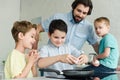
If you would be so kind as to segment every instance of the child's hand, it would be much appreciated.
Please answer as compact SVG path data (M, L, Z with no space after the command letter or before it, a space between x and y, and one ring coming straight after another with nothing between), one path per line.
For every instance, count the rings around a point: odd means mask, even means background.
M88 62L88 56L84 54L81 55L77 58L78 62L77 64L84 64Z
M28 62L31 62L33 65L36 61L37 63L37 61L39 58L39 53L38 55L37 50L31 50L28 56Z
M96 59L97 60L93 60L92 63L93 65L97 67L98 66L100 65L99 61Z
M62 54L64 55L60 55L60 57L59 57L61 62L66 63L72 64L76 64L77 58L69 54Z

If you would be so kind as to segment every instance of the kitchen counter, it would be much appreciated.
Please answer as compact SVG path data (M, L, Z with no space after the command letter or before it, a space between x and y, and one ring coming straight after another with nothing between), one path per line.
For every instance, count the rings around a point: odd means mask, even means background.
M98 75L99 78L100 78L100 80L120 80L120 72L114 73L114 74L113 73L108 74L108 73L103 73ZM47 77L34 77L34 78L25 78L25 79L9 79L9 80L71 80L71 79L66 79L63 77L60 78L60 76L57 76L57 77L49 77L48 79ZM79 78L78 80L93 80L95 77L89 77L89 78ZM8 80L8 79L0 79L0 80ZM73 79L72 79L73 80ZM75 80L75 79L74 80Z
M60 79L52 78L40 77L33 77L35 78L31 78L19 79L0 79L1 80L69 80L67 79Z

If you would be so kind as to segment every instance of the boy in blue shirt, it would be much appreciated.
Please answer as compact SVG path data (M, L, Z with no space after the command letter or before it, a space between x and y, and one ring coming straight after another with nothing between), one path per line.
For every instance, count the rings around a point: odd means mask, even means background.
M50 23L48 34L49 38L49 41L47 45L43 46L40 50L40 54L41 58L38 63L38 66L41 68L48 68L55 69L61 71L65 69L73 69L73 66L70 64L83 64L83 63L88 61L88 59L86 55L81 55L81 52L79 51L75 48L69 44L68 43L64 43L65 41L66 36L67 32L67 27L66 23L62 20L58 19L54 20ZM45 76L55 76L56 74L51 72L47 72L46 71Z

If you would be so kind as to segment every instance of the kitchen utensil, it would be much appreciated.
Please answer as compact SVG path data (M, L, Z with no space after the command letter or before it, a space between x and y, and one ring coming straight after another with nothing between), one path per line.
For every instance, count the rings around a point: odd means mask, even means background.
M40 71L49 72L54 72L58 75L63 75L67 78L70 78L75 79L73 78L77 79L75 78L79 79L77 78L89 77L93 75L94 71L92 70L87 70L75 69L71 69L59 71L54 69L49 69L45 68L47 69L40 69Z

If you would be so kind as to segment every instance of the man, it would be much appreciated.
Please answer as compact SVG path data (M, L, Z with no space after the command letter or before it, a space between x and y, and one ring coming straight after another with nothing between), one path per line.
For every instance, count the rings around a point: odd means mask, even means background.
M92 25L85 19L88 16L86 15L90 15L93 7L91 0L74 0L74 1L71 6L72 6L72 10L70 12L66 14L61 14L63 13L53 15L53 16L46 20L42 23L41 24L40 26L39 24L39 28L40 32L46 31L47 33L48 31L49 25L52 20L57 19L62 19L68 26L68 32L66 37L66 41L64 42L69 43L75 47L79 50L81 50L81 49L86 41L91 45L92 45L95 51L98 52L98 47L97 38L93 29ZM84 58L82 58L85 63L87 59L83 57Z

